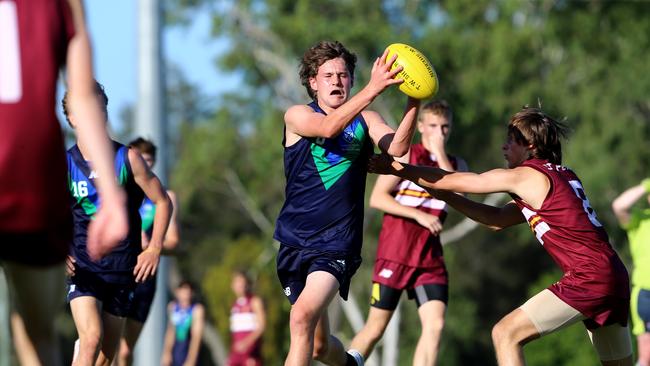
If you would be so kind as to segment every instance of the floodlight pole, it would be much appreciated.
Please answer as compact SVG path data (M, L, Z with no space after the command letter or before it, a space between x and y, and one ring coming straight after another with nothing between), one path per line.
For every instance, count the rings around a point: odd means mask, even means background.
M136 112L135 134L153 141L157 147L157 161L154 171L165 185L167 181L167 141L166 126L164 65L162 47L162 8L160 0L139 0L138 5L138 98ZM139 366L159 365L160 363L166 326L167 282L169 271L168 258L162 257L158 269L156 294L147 320L135 348L134 357L134 365Z

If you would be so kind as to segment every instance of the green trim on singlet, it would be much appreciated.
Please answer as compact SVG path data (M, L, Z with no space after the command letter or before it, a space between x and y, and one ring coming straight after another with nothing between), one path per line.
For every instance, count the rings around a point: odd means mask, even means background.
M363 147L363 144L365 132L363 125L358 123L353 132L355 139L358 143L351 143L345 147L351 147L340 159L339 161L331 162L328 158L328 151L319 145L314 143L310 146L315 165L318 171L320 177L326 189L328 189L338 181L349 168L354 160L358 157Z

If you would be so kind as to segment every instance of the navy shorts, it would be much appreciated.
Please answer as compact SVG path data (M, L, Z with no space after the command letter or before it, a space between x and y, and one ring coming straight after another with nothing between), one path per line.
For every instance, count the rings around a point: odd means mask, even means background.
M90 296L95 298L102 303L102 310L113 315L120 317L126 317L131 307L134 295L135 281L131 284L125 284L111 283L107 282L96 273L81 270L77 268L75 271L75 275L67 279L67 299L68 303L75 298L83 296Z
M127 316L129 318L142 323L145 323L155 296L157 276L153 276L143 283L136 284L132 304Z
M339 294L346 301L351 279L361 263L361 257L357 255L350 255L345 253L329 252L290 247L291 246L281 245L277 258L277 273L284 292L291 304L295 303L305 286L307 275L316 271L324 271L333 275L339 283Z

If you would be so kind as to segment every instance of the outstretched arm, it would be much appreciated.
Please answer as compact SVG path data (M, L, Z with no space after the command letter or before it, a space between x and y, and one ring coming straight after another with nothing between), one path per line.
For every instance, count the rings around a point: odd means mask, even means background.
M401 83L403 79L394 79L394 76L402 70L401 66L392 70L390 68L396 58L396 54L387 60L388 51L386 49L382 56L376 59L373 65L370 82L359 92L339 107L332 111L327 115L316 113L308 107L303 105L296 105L288 109L284 117L288 133L304 137L322 137L329 138L334 137L341 133L349 123L371 103L380 94L389 86Z
M372 156L368 166L369 171L373 173L395 175L411 181L425 188L448 190L460 193L472 193L483 194L499 192L514 193L534 208L540 208L550 188L550 182L544 174L526 166L509 169L494 169L480 174L468 172L448 172L441 169L423 166L417 166L401 163L384 154Z
M630 208L640 199L650 193L650 178L646 178L638 185L629 188L619 195L612 203L612 208L620 224L624 226L629 222L630 216Z
M416 125L420 100L414 98L408 97L407 102L402 119L396 131L386 124L382 117L378 113L371 111L364 112L364 117L368 124L370 136L381 151L391 156L400 157L405 155L409 150Z
M86 27L83 5L80 0L68 0L72 15L75 29L75 36L69 42L67 54L66 74L70 108L79 122L75 129L79 142L88 148L89 158L93 163L93 167L98 173L97 186L102 202L101 207L89 227L87 247L91 259L99 259L113 249L127 234L128 226L125 205L125 195L122 189L118 186L113 169L113 152L105 125L104 117L95 93L95 84L92 67L92 55L90 42Z
M438 234L442 229L442 225L438 217L425 212L414 207L403 205L396 200L392 193L401 180L398 176L387 175L378 176L370 197L369 205L374 208L389 214L415 220L419 224L428 230L433 234ZM408 161L408 154L400 160Z
M433 196L448 203L452 207L466 216L471 219L487 226L493 230L500 230L518 224L525 222L525 218L517 206L512 201L501 207L496 207L477 202L449 191L427 189Z

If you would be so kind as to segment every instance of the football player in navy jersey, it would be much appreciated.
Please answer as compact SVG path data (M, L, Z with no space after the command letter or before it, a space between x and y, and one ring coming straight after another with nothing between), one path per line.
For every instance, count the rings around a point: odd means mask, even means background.
M387 50L374 61L369 83L353 97L350 93L353 82L356 57L339 42L321 41L304 53L300 70L301 81L311 99L311 103L291 106L284 115L285 127L283 140L285 173L287 183L285 191L286 199L276 223L274 238L282 243L277 258L277 272L285 294L292 305L290 316L291 343L285 366L309 365L312 358L329 365L363 365L362 355L354 351L346 352L341 342L330 334L326 308L338 292L346 300L351 278L360 264L362 239L367 162L374 146L391 155L402 156L407 153L414 132L420 101L409 97L398 130L393 130L377 112L366 109L374 99L391 86L400 84L403 80L394 78L403 67L390 68L397 56L387 57Z
M156 291L156 275L136 285L132 306L128 313L120 344L118 355L115 359L114 366L124 366L132 364L133 350L149 313ZM170 190L166 190L172 204L172 215L163 243L162 254L171 254L176 248L179 241L178 206L175 193ZM153 233L156 205L146 196L139 210L142 221L142 249L147 249ZM128 144L138 151L149 168L153 169L156 162L157 147L150 141L139 136Z
M171 203L160 181L150 170L138 151L115 142L114 174L127 194L127 207L129 222L129 233L114 249L98 261L91 260L86 251L88 225L102 203L98 199L94 184L97 174L93 169L92 163L86 159L87 147L80 142L68 150L68 179L74 226L74 232L68 271L69 275L67 297L79 336L78 352L72 364L79 365L110 365L116 352L126 316L131 306L135 285L145 281L155 274L171 214ZM141 246L141 219L138 211L145 195L156 205L152 237L144 251ZM64 114L73 128L79 124L76 114L68 109L67 93L62 102ZM108 99L101 85L96 83L96 94L104 108L105 119Z
M72 229L66 190L64 145L60 125L55 115L56 85L60 71L65 70L71 107L83 122L76 131L78 139L88 145L88 154L96 163L96 169L103 177L97 183L104 204L89 229L88 249L95 258L116 245L127 233L127 223L124 194L112 175L112 159L111 146L94 92L91 46L85 22L82 0L8 0L0 2L0 32L4 40L0 44L0 123L2 130L0 138L0 261L9 284L13 320L20 328L13 331L18 359L23 364L59 365L63 360L54 327L60 296L64 262Z
M384 154L373 156L368 169L375 173L396 175L426 188L435 196L469 217L496 230L523 223L527 223L538 240L564 273L561 279L534 296L500 320L492 330L492 337L499 365L525 365L523 346L531 341L579 321L583 322L603 366L632 366L633 358L630 334L628 328L630 289L628 273L623 263L609 242L608 235L591 207L580 180L572 170L562 165L561 139L566 133L566 127L538 108L526 107L510 118L506 142L501 147L509 168L491 170L480 174L465 172L449 172L436 168L411 165L395 161ZM448 191L483 194L497 192L508 192L514 200L501 207L495 207L476 202Z

